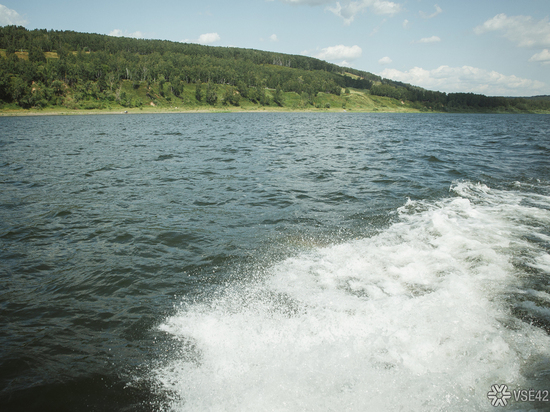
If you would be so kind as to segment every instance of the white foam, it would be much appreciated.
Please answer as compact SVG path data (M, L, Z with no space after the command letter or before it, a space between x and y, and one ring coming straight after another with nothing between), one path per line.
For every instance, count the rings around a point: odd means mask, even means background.
M545 272L546 274L550 274L550 255L546 254L539 254L541 255L535 257L534 259L534 263L529 264L529 266L531 266Z
M194 360L176 353L170 362L154 372L158 381L175 395L171 409L185 411L387 411L483 410L491 408L487 395L492 384L527 385L523 371L527 360L550 355L550 338L538 328L516 321L513 328L504 327L512 318L502 295L519 284L510 259L515 250L529 247L520 237L528 228L519 223L519 216L530 220L542 210L521 205L521 198L511 192L493 191L486 186L460 182L451 189L460 196L435 203L408 201L398 212L401 220L374 237L312 250L274 265L260 281L233 286L209 303L186 305L182 311L166 320L161 329L182 340L192 342L198 353ZM537 259L538 265L545 266L547 257Z

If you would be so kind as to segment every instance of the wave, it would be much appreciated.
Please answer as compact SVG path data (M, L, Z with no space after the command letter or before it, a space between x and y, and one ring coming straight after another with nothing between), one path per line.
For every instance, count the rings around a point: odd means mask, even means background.
M506 384L511 388L528 388L549 383L546 372L550 358L550 339L544 328L531 320L549 318L550 297L538 281L550 274L549 237L545 231L550 225L550 196L515 190L498 190L469 182L453 183L450 197L431 202L410 200L396 212L396 222L371 237L312 249L277 263L251 276L249 281L231 284L207 301L182 303L177 313L165 319L160 329L172 336L176 348L167 360L153 369L154 380L171 396L168 409L180 411L222 410L227 411L396 411L491 410L487 394L493 384Z

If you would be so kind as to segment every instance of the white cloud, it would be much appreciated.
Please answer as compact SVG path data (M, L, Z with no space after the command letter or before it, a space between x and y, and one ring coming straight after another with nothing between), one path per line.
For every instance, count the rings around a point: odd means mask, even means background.
M400 12L402 9L401 5L390 1L368 0L363 0L363 4L367 7L372 8L375 14L393 15Z
M439 37L434 35L434 36L429 37L427 38L423 38L415 42L418 43L433 43L440 42L441 40Z
M531 62L540 62L544 64L550 64L550 53L549 49L545 49L541 51L541 52L534 55L528 60Z
M338 2L337 2L335 7L328 7L326 8L336 15L344 20L344 25L350 25L354 19L356 14L360 12L364 7L360 2L354 2L347 5L343 6Z
M421 17L426 19L430 19L435 17L444 11L436 4L434 6L436 10L434 13L428 15L427 13L421 11L420 14Z
M120 37L127 37L136 38L140 39L145 37L141 31L137 31L132 33L123 32L123 31L119 29L115 29L110 32L109 31L109 36Z
M392 59L390 57L386 56L382 58L378 61L379 64L384 65L392 63Z
M353 60L360 57L362 53L362 49L356 45L350 47L342 45L336 45L338 46L333 46L322 49L320 53L313 56L323 60L333 61L343 59L349 60Z
M222 39L221 38L218 33L204 33L206 34L201 34L196 42L202 44L210 44L218 41Z
M284 3L298 5L300 4L314 6L334 4L331 8L327 6L327 9L343 19L345 24L348 25L353 21L356 15L366 9L370 9L373 13L383 15L393 15L401 11L402 7L400 4L386 0L344 0L340 1L328 0L278 0Z
M544 94L543 88L546 86L543 82L518 77L514 75L505 75L494 71L490 71L469 66L457 67L441 66L433 70L428 70L417 67L407 71L401 71L394 69L386 69L380 73L381 76L398 81L408 83L431 90L436 90L448 92L470 92L488 95L517 96Z
M110 32L109 31L109 36L120 37L124 36L122 30L118 29L115 29Z
M17 25L24 26L29 22L22 17L14 10L10 9L5 6L0 4L0 26Z
M482 25L475 27L474 32L479 35L493 31L503 32L504 37L515 43L521 47L550 47L550 23L547 18L540 20L536 20L529 16L513 16L509 17L504 14L499 14L494 17L486 21Z
M271 41L272 42L278 42L279 40L276 34L271 34L273 35L269 36L267 40ZM263 42L267 39L262 38L258 39L262 42Z
M408 29L410 25L410 24L409 20L405 19L402 24L402 25L404 29Z
M336 2L335 7L327 7L327 9L344 20L344 24L349 25L351 24L358 13L362 12L366 9L370 9L373 13L381 15L393 15L401 11L402 7L400 4L389 1L377 0L361 0L357 1L350 1Z

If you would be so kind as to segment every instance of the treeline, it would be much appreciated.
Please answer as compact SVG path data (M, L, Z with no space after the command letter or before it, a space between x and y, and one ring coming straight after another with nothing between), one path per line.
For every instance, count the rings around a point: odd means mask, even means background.
M445 93L426 90L404 83L382 78L367 72L342 67L311 57L237 48L217 47L157 40L147 40L68 31L30 30L16 26L0 27L0 105L16 105L23 108L55 106L74 108L102 108L111 104L133 107L149 104L171 104L194 105L223 103L236 106L244 102L262 105L285 105L284 93L295 92L306 105L314 105L316 96L321 93L339 96L343 89L360 89L370 95L389 97L419 110L452 111L550 111L550 100L543 98L515 98L493 97L469 93Z
M346 69L314 58L247 49L215 47L155 40L145 40L68 31L28 30L23 27L8 26L0 28L0 49L5 49L5 57L0 60L0 99L7 103L16 103L23 108L65 104L68 95L78 102L84 100L111 100L121 101L121 83L130 80L135 88L156 86L161 94L167 90L175 97L179 97L187 85L215 84L235 87L235 94L266 104L271 103L256 92L268 88L314 97L320 92L340 95L342 89L347 87L367 89L371 87L376 76L356 71L353 76L345 75Z
M393 98L399 100L411 102L420 108L442 111L457 111L461 112L470 111L474 112L517 111L546 111L550 110L550 100L546 99L547 96L539 96L531 98L520 98L492 97L479 94L469 93L448 93L427 90L412 86L404 83L396 82L383 78L381 84L374 85L370 90L370 94Z

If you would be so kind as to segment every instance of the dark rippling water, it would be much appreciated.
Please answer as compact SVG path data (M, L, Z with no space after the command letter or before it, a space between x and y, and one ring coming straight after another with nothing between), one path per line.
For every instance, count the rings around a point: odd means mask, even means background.
M127 411L436 411L493 410L488 394L493 384L505 384L509 390L550 390L550 116L538 115L319 114L246 114L242 113L0 118L0 410ZM550 408L543 398L526 401L507 399L509 411Z

